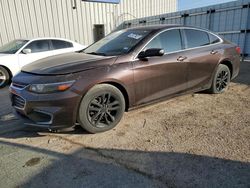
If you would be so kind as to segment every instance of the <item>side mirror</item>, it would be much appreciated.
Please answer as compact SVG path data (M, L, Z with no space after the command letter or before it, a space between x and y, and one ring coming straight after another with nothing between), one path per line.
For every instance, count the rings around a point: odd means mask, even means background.
M25 49L24 49L21 51L25 54L30 54L32 52L31 49L27 48Z
M148 57L161 56L163 56L165 52L164 51L163 49L157 48L153 48L149 49L145 50L147 51L143 51L138 54L138 58L144 60Z

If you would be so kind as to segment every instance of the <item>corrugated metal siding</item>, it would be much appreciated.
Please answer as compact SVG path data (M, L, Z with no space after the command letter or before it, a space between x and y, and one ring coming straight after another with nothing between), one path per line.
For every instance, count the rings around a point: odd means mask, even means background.
M200 8L183 11L164 14L156 16L152 16L139 19L135 19L123 22L122 28L132 27L140 25L165 24L180 24L184 25L195 26L209 29L221 35L227 39L239 45L243 51L243 55L250 57L250 0L241 0L237 1Z
M121 0L120 5L101 3L96 3L84 2L80 0L0 0L0 46L14 39L21 38L46 37L61 37L70 39L87 45L93 43L93 24L104 24L106 34L110 33L114 28L122 23L126 20L134 18L139 18L163 13L176 11L176 0ZM75 5L76 9L72 9Z

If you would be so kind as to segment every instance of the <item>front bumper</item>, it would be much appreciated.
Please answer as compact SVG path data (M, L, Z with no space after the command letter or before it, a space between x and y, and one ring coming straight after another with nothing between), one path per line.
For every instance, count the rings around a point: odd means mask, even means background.
M10 88L10 96L12 103L12 105L15 111L16 116L23 119L25 125L35 126L40 127L47 128L52 130L70 127L75 124L78 110L78 106L81 100L81 96L70 89L66 91L57 93L45 94L38 94L32 93L28 91L24 88L20 89L11 85Z

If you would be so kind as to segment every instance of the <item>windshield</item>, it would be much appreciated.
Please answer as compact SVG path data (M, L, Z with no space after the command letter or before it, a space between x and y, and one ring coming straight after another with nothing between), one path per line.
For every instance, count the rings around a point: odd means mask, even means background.
M150 30L142 30L137 29L133 30L123 30L115 32L95 43L83 51L85 53L97 55L109 56L125 54L129 53L132 48L134 47L152 31Z
M1 47L0 48L0 53L10 54L14 54L29 41L27 40L14 40L6 44Z

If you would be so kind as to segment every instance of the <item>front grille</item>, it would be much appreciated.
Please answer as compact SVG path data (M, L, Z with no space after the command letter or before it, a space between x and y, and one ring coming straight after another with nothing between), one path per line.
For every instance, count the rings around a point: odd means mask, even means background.
M21 109L25 107L25 100L21 97L17 95L13 94L12 99L12 105L17 108L20 108Z
M12 86L17 88L21 89L25 88L28 84L17 82L12 82Z

